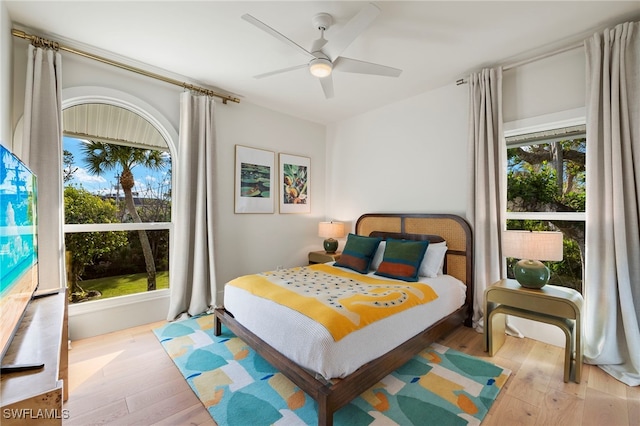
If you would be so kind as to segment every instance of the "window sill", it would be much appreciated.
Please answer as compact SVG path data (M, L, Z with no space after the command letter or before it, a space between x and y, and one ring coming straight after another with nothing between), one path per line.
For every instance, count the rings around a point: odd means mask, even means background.
M77 315L82 315L111 309L115 307L119 307L141 303L161 299L168 299L170 294L170 289L161 289L150 292L138 293L130 295L115 297L102 300L98 300L83 302L75 304L70 304L68 313L70 317Z

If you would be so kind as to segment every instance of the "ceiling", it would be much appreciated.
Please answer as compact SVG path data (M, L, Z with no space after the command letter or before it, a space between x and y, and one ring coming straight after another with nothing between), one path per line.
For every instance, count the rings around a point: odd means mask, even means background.
M595 32L625 21L640 19L640 1L586 1L506 1L496 2L474 1L379 1L375 3L381 10L380 16L342 53L348 57L403 69L399 78L333 72L335 96L326 100L319 83L305 68L260 79L252 76L304 63L306 59L292 48L241 19L242 14L249 13L307 49L319 34L312 24L312 17L321 11L331 14L335 23L324 33L328 41L367 3L339 1L109 1L4 1L15 27L29 30L77 48L87 47L97 54L103 52L139 62L167 72L170 77L180 76L183 81L223 91L244 100L311 121L325 124L338 121L454 82L483 67L511 63L580 42Z

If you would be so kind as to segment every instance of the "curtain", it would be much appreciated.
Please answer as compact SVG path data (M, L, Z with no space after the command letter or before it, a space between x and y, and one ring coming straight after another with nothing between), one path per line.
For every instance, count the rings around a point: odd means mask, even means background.
M587 181L586 228L585 305L584 310L585 362L596 364L620 381L632 386L640 385L640 333L639 328L640 308L640 26L637 22L620 24L585 41L587 64L587 145L586 160L589 177Z
M62 117L61 82L61 55L57 51L29 45L28 55L23 123L23 136L21 141L15 141L14 151L32 170L38 177L38 255L39 281L41 289L65 287L66 283L64 257L64 239L63 226L64 222L61 161L62 157Z
M474 280L475 288L473 325L476 330L482 331L484 310L484 289L505 276L505 267L503 262L500 236L503 228L505 207L503 193L503 187L505 179L505 156L502 131L502 67L493 69L485 69L469 76L469 119L470 197L468 201L468 218L473 229L474 247Z
M175 167L175 201L172 205L174 212L174 226L171 238L170 279L171 294L168 320L174 320L183 314L196 315L204 312L216 304L216 287L214 254L215 160L216 141L214 119L214 102L212 98L186 92L181 94L180 103L181 107L179 137L178 158Z

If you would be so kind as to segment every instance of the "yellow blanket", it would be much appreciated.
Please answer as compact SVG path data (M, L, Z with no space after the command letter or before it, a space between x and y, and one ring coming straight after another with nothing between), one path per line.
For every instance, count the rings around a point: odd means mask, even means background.
M297 311L324 325L337 342L348 334L369 324L412 307L430 302L438 297L434 290L427 284L382 279L364 275L323 264L307 266L244 276L235 279L226 284L244 289L254 295L268 299Z

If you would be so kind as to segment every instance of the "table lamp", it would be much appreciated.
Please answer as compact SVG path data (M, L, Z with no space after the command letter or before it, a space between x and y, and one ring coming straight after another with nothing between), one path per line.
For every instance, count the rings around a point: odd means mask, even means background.
M330 254L335 253L338 247L338 241L334 238L339 238L344 236L344 224L340 222L320 222L318 229L318 235L325 238L324 243L324 248L326 253Z
M504 256L520 259L513 267L513 271L516 279L520 285L526 288L540 289L548 283L550 276L550 270L540 261L561 261L563 258L563 234L560 232L515 230L511 231L503 231L502 236L502 247Z

